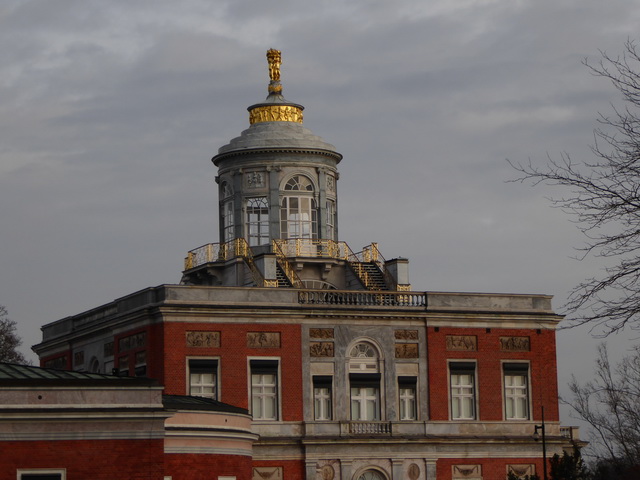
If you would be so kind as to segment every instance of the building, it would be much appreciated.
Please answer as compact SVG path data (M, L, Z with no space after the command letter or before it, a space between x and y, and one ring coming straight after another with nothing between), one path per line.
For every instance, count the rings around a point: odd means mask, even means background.
M414 291L410 286L407 258L384 259L375 243L355 252L338 237L338 165L342 158L335 148L302 126L303 106L284 99L280 79L280 51L268 51L270 80L267 100L249 107L250 127L221 148L212 161L218 167L220 241L188 251L181 285L162 285L137 292L97 308L43 326L43 341L34 347L44 367L155 378L163 385L165 394L201 396L249 410L253 418L252 432L259 437L252 447L252 479L398 480L472 480L505 478L510 471L520 476L543 472L542 450L532 433L544 423L548 456L569 447L574 429L560 427L558 411L555 330L562 317L553 312L549 295L479 294ZM207 478L224 478L213 469Z
M227 478L247 480L251 478L252 443L257 437L251 431L251 419L246 410L224 404L208 398L177 395L163 395L163 388L158 381L142 377L122 377L92 373L66 371L0 363L0 479L4 480L131 479L180 479L207 478L209 472L216 471Z

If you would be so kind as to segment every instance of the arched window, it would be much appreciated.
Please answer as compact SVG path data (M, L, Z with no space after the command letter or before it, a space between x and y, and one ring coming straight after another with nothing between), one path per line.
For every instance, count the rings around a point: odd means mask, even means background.
M313 239L317 238L317 207L316 202L312 195L314 191L314 187L310 179L302 175L295 175L286 182L284 189L286 193L281 202L281 238L302 239Z
M357 478L357 480L386 480L384 475L381 473L375 470L368 470L360 474Z
M380 385L381 381L379 355L378 351L370 342L359 342L354 345L349 352L349 373L351 408L351 420L356 421L377 421L381 419L381 408Z
M255 246L264 245L269 243L269 210L266 196L248 199L246 206L246 229L250 246Z

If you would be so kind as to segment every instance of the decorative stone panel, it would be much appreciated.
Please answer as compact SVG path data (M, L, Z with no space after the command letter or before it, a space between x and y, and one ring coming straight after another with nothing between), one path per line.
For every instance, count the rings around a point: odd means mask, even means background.
M280 348L280 332L247 332L247 348Z
M482 479L481 465L452 465L452 479L477 480Z
M220 332L216 331L186 331L186 347L200 347L205 348L210 347L215 348L220 347Z
M400 344L395 344L395 358L418 358L418 352L419 352L417 343L402 343Z
M449 351L477 351L477 336L473 335L446 335L446 349Z
M340 480L340 465L338 460L327 460L329 461L319 462L317 468L316 480Z
M249 172L245 174L246 184L247 188L252 189L257 188L261 188L265 187L266 181L266 172Z
M334 344L331 342L310 342L310 357L334 357Z
M527 336L516 337L515 335L511 337L500 337L500 347L502 351L521 352L526 352L530 351L530 338Z
M334 339L334 329L330 328L312 328L309 330L310 338L319 339Z
M416 330L395 330L394 335L396 340L418 340L418 331Z
M252 480L283 480L283 467L253 467Z
M85 360L84 351L76 351L78 352L74 352L74 366L77 366L84 365Z
M416 463L412 463L408 466L406 476L411 480L418 480L421 476L421 471L419 466Z
M533 476L535 473L535 466L532 464L513 464L511 465L507 465L507 474L512 473L519 478L523 478L527 476Z
M120 338L119 343L119 351L122 352L130 349L142 347L146 346L146 332L139 332L139 333Z

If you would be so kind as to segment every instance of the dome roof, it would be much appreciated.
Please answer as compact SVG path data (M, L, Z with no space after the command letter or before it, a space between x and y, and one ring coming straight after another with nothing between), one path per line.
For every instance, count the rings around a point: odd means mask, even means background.
M321 150L331 151L337 153L334 146L326 142L320 137L314 134L300 123L291 122L273 121L275 122L265 122L255 123L241 133L241 135L233 139L226 145L219 148L218 155L250 149L284 149Z

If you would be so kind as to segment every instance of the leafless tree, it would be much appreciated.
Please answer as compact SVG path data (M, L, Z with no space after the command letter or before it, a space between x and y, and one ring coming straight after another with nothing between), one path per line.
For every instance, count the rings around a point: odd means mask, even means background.
M22 353L17 350L22 343L15 331L16 327L16 322L10 319L9 319L7 310L4 306L0 305L0 362L24 364L27 362Z
M510 163L523 175L517 180L563 187L563 195L552 199L553 205L569 213L586 238L585 246L578 248L578 259L591 255L606 257L607 266L602 273L584 281L573 289L565 306L573 325L591 324L593 333L607 335L626 327L640 329L640 55L634 42L629 40L621 57L613 57L601 51L601 60L595 64L584 62L593 74L609 80L626 101L623 109L614 108L611 115L599 115L600 127L594 131L593 160L576 163L566 153L558 159L550 158L545 167Z
M610 362L606 346L602 344L599 348L593 380L581 386L574 377L569 385L573 398L566 402L577 416L591 426L589 437L589 452L595 464L608 465L617 465L626 469L640 467L640 346L636 346L632 353L621 360L617 365L613 366Z

